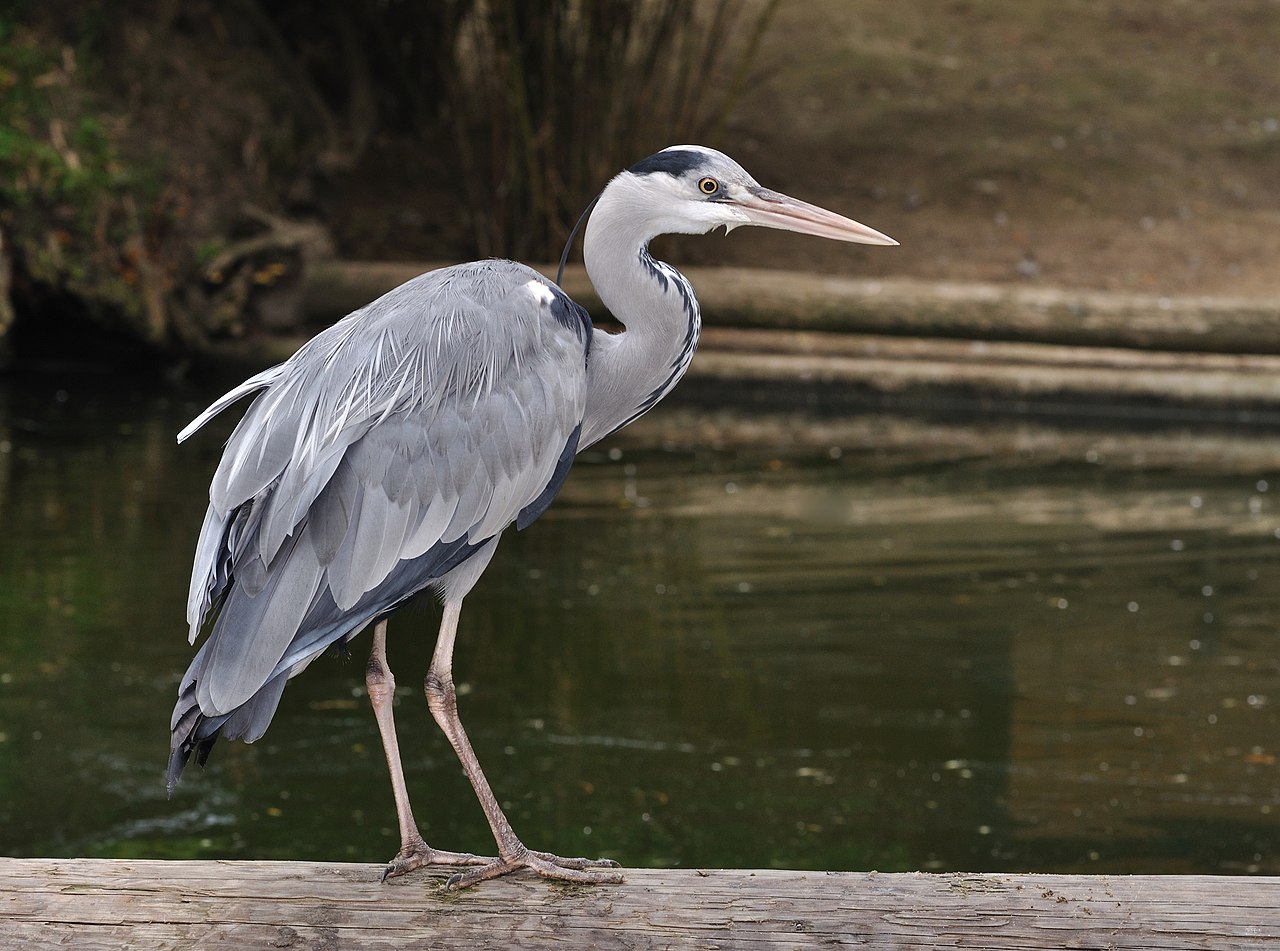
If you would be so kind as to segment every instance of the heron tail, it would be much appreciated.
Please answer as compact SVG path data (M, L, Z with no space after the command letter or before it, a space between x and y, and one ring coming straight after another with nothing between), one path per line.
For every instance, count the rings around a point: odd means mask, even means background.
M188 684L179 697L172 718L171 745L166 778L167 792L171 796L193 754L198 765L204 766L217 739L243 739L250 744L262 736L274 715L288 678L287 669L271 679L246 702L229 713L211 716L202 712L196 699L194 683Z

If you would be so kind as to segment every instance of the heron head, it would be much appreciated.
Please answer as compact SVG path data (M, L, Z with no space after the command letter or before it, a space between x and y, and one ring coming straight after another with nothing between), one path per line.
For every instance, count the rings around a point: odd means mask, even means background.
M814 205L762 187L737 162L719 151L696 145L677 145L662 150L633 165L624 175L633 176L644 193L647 214L653 216L654 233L705 233L722 226L728 231L743 225L754 225L863 244L895 245L899 242L858 222Z

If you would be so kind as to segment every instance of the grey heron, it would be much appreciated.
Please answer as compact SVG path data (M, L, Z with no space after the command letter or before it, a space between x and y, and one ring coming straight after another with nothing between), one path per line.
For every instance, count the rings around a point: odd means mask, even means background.
M467 867L447 882L458 888L521 868L572 882L620 882L612 861L566 858L527 849L513 831L480 767L458 716L452 657L461 605L487 566L506 528L525 529L545 511L563 485L576 454L641 416L669 392L688 368L699 338L700 312L691 285L675 268L650 256L648 245L658 235L755 225L865 244L894 245L893 239L843 216L764 188L730 157L709 148L685 144L660 151L613 177L591 208L582 246L588 276L624 332L602 333L557 284L513 261L488 260L434 270L405 283L318 334L282 364L259 373L214 402L178 435L180 443L243 396L258 394L229 438L211 484L209 504L197 544L187 610L192 644L207 625L210 630L181 680L172 719L167 785L171 793L192 754L202 766L218 736L252 742L264 734L287 684L327 648L374 626L366 683L390 772L402 846L384 873L395 876L427 864ZM410 597L429 588L442 601L442 619L424 687L430 712L452 746L481 804L498 849L494 858L435 850L422 839L410 807L393 721L394 680L386 659L387 617Z

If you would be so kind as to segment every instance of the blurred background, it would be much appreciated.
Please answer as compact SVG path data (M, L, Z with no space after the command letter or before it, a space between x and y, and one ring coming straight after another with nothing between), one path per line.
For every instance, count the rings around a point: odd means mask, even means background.
M613 172L666 145L691 140L725 148L769 186L817 200L894 234L903 247L889 255L764 233L742 233L725 242L685 242L685 260L948 280L1014 281L1159 293L1267 294L1275 290L1280 139L1277 10L1268 0L1236 0L1226 5L1125 0L945 2L729 0L409 2L299 3L276 0L43 3L6 1L0 14L0 219L19 317L68 311L185 353L215 338L286 326L300 318L287 290L305 278L305 258L445 261L492 255L553 262L579 212Z
M650 416L581 457L558 503L530 531L511 535L468 604L455 663L468 730L515 827L531 846L643 865L1142 872L1279 873L1280 581L1280 309L1280 9L1274 2L762 0L645 0L47 3L0 0L0 723L0 852L7 854L387 860L398 846L386 769L363 691L363 658L323 660L290 686L272 730L257 745L225 744L167 800L162 777L174 688L190 657L183 617L190 558L228 418L179 449L172 436L215 396L371 296L433 263L493 255L553 263L581 210L613 172L666 145L693 141L725 149L766 185L843 212L899 239L900 249L861 248L766 232L661 240L657 253L694 269L710 332L688 382ZM442 848L488 850L484 819L417 690L430 654L435 609L419 604L391 623L406 771L426 839Z

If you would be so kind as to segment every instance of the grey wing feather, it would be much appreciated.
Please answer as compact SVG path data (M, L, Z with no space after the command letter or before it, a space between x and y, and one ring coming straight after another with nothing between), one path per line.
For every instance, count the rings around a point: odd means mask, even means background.
M590 324L564 319L567 299L530 270L508 262L485 262L429 273L387 295L318 336L283 365L254 378L261 393L233 433L212 484L210 507L197 549L189 605L193 633L212 604L223 598L215 628L184 679L205 715L229 715L294 665L299 642L311 643L308 623L369 603L395 603L412 593L385 590L392 583L429 584L422 570L399 571L407 563L428 565L437 551L443 567L492 538L537 503L539 513L564 480L585 408L585 362ZM210 407L187 431L251 390L251 380ZM271 702L242 720L256 728Z
M261 591L251 594L242 587L232 588L218 619L218 630L233 632L232 636L211 637L201 672L205 675L197 678L197 699L202 709L219 713L231 711L251 698L265 683L263 674L272 670L296 634L318 588L322 569L308 546L294 544L278 569L271 573Z
M210 608L223 592L229 579L229 561L221 555L225 546L229 518L218 513L214 507L208 506L197 544L188 601L187 616L189 627L189 642L195 642L204 618Z
M260 372L221 397L200 414L177 435L177 442L182 443L215 416L245 396L270 386L285 373L285 365L281 364Z

